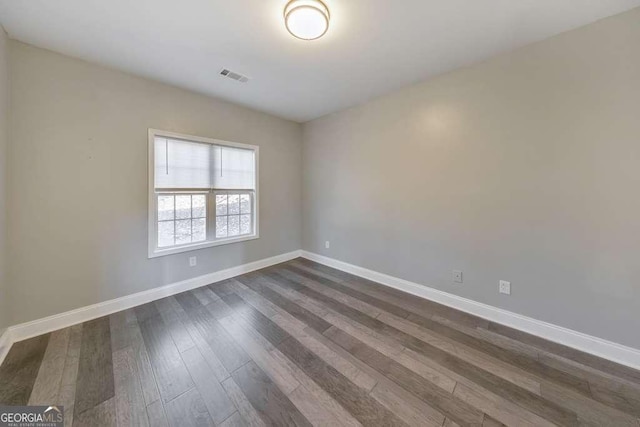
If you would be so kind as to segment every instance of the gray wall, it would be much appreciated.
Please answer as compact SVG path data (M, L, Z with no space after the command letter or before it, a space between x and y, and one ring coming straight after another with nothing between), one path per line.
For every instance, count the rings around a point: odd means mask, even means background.
M12 101L9 206L9 277L11 285L12 319L15 324L145 290L241 264L299 249L301 245L301 125L210 98L132 76L16 42L11 41ZM155 128L256 145L260 145L260 239L149 260L147 256L147 128ZM188 256L198 255L198 267L188 267Z
M6 217L7 205L6 201L8 173L7 172L7 149L9 137L9 82L8 53L8 39L4 30L0 25L0 336L10 324L9 311L9 305L7 301L7 294L6 253L7 249L6 224Z
M394 93L361 106L310 122L304 126L303 248L321 254L640 349L640 159L640 8L494 59ZM512 296L502 296L497 292L499 279L512 281ZM452 284L452 269L464 270L464 284ZM331 240L331 249L324 249L325 240Z

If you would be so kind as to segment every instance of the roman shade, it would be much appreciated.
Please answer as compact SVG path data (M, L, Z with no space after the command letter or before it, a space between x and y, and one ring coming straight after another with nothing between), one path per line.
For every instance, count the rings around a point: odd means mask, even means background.
M154 184L156 191L205 190L223 189L249 190L255 190L255 154L253 150L163 137L156 137L154 141L155 161L155 180Z

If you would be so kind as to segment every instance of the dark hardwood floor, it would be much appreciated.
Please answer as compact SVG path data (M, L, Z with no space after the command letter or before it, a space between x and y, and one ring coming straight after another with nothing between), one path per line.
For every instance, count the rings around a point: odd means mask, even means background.
M285 425L358 426L468 426L522 426L575 425L640 427L640 372L413 296L303 259L299 259L14 344L0 370L0 405L56 404L65 406L66 425L173 426L281 426Z

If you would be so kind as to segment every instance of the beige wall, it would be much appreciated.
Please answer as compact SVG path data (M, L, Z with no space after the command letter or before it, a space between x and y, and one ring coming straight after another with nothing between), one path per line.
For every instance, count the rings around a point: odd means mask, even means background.
M132 76L16 42L11 41L12 136L10 153L9 270L14 324L145 290L241 264L299 249L301 245L301 125L210 98ZM149 260L147 256L147 128L154 128L256 145L260 145L260 239ZM188 256L198 256L198 267L188 267Z
M7 148L9 137L9 81L8 52L8 37L0 25L0 335L3 333L5 328L10 325L9 310L9 305L7 299L7 290L6 257L7 244L6 229L6 216L7 206L6 201L8 172L7 171Z
M640 348L640 98L640 8L497 58L397 92L364 105L307 123L304 128L303 248L338 259L603 338ZM502 296L497 291L499 279L512 281L512 296ZM464 270L464 284L452 284L453 269ZM324 241L331 240L331 249L324 249Z

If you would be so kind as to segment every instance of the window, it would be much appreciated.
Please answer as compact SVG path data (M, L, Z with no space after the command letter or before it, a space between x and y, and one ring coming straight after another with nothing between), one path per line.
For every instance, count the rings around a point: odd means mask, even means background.
M259 147L151 130L149 134L149 169L150 173L149 188L149 258L206 247L258 238L257 169Z

